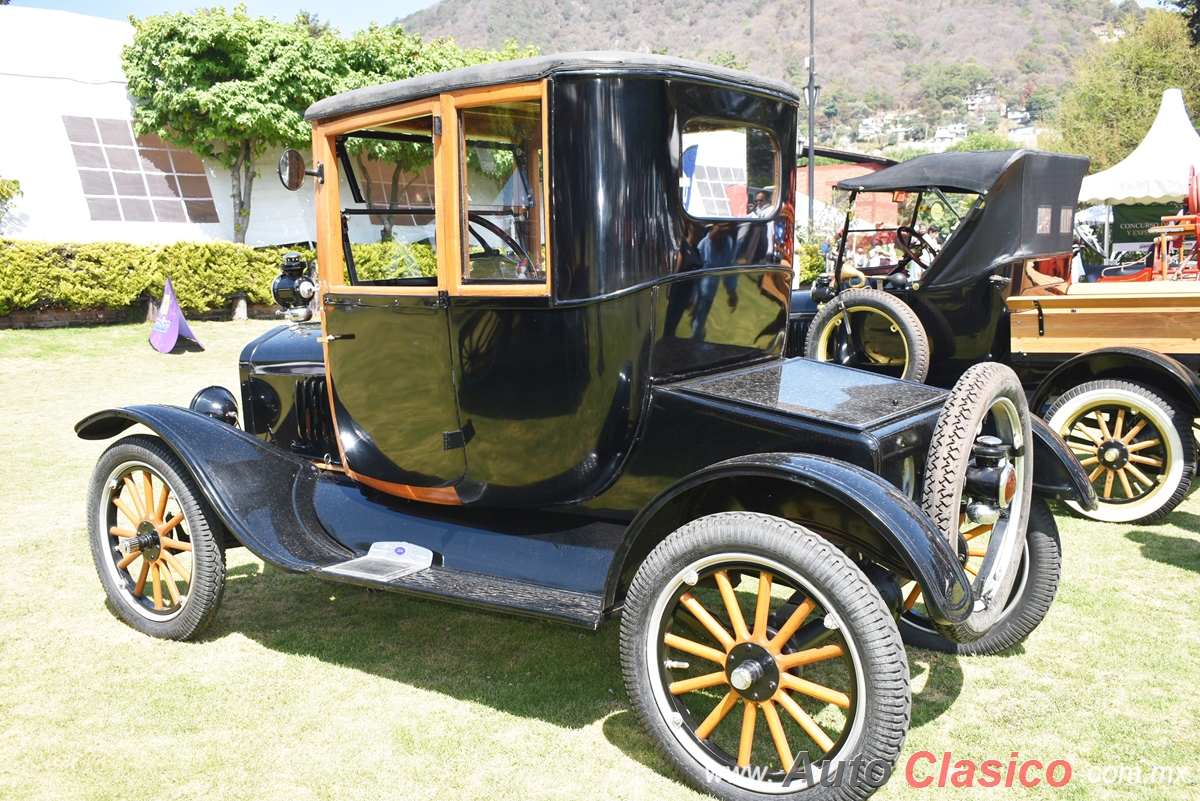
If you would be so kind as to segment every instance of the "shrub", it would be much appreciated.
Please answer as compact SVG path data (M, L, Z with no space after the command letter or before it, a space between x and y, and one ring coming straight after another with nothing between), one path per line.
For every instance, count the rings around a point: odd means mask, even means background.
M228 242L180 242L163 246L142 246L116 242L90 243L48 243L0 239L0 314L9 314L12 310L46 306L69 309L92 308L120 309L132 305L144 294L160 297L169 275L182 308L200 311L227 306L230 295L244 292L253 303L270 303L270 286L286 248L255 249ZM312 258L311 252L303 252L304 258Z

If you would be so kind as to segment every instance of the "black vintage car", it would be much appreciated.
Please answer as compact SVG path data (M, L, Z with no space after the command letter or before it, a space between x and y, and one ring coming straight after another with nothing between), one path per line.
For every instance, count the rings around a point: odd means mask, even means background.
M1088 472L1100 501L1094 509L1073 505L1083 515L1110 522L1148 523L1162 518L1184 499L1196 472L1192 420L1200 415L1200 356L1194 344L1200 328L1200 286L1193 281L1084 281L1071 270L1074 209L1088 161L1082 157L1026 150L931 154L838 183L848 205L833 271L793 295L788 352L950 388L970 366L990 360L1013 366L1029 395L1031 407L1065 438ZM863 252L869 247L878 255L864 264ZM934 237L924 226L942 228Z
M94 413L76 426L84 439L110 438L139 423L152 432L120 438L98 461L87 505L92 545L101 580L116 611L130 625L153 636L184 640L203 630L221 601L225 549L243 545L274 566L317 577L590 627L619 615L623 671L634 711L686 781L728 799L772 796L862 798L887 779L905 738L910 706L908 667L896 620L937 647L991 653L1020 641L1044 616L1058 579L1057 535L1045 498L1091 503L1090 486L1061 440L1030 418L1020 386L1008 367L979 365L952 392L783 355L788 322L797 95L784 84L702 64L646 55L591 53L476 67L349 92L311 107L315 170L290 151L281 162L281 177L292 189L314 174L319 242L315 283L299 256L287 260L273 290L292 321L247 345L241 360L241 406L220 386L200 390L190 407L137 406Z

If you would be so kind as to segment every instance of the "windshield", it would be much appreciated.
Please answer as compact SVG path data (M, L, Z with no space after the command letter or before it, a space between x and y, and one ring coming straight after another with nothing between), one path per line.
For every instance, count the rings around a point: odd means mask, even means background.
M910 278L917 279L910 266L916 263L918 271L928 267L979 197L973 193L944 193L934 188L923 192L860 193L855 200L848 229L844 231L845 241L843 264L862 270L871 270L879 268L910 269ZM836 189L834 200L837 207L848 208L850 192Z

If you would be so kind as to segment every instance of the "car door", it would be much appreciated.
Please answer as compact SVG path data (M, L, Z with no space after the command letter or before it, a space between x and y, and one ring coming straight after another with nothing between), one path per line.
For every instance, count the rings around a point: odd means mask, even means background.
M337 180L337 206L328 195L318 201L329 218L336 208L338 219L326 219L323 231L340 230L342 250L324 249L326 259L341 256L342 270L322 273L329 281L323 292L326 358L336 425L346 470L356 478L391 493L422 499L457 502L451 489L442 497L418 489L452 487L465 475L465 433L460 429L450 348L446 278L447 264L458 259L445 248L443 209L454 205L440 180L441 126L437 100L399 107L394 117L374 116L370 124L329 137L337 164L325 177Z

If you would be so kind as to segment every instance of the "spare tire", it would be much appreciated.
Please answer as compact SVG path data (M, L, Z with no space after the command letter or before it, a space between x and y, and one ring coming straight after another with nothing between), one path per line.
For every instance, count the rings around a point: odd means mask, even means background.
M953 642L941 636L925 610L920 587L912 583L907 587L903 611L896 624L906 645L957 655L994 655L1022 642L1041 622L1048 612L1057 590L1061 571L1061 544L1055 520L1047 502L1035 496L1032 500L1024 553L1018 568L1018 574L1002 617L985 636L973 642L962 644ZM986 532L982 531L968 542L968 564L977 568L986 552Z
M881 290L863 288L844 291L822 306L810 324L805 345L806 358L861 368L920 383L927 376L930 362L930 344L924 328L915 313L901 300Z
M1032 493L1032 433L1029 411L1023 389L1014 371L1003 365L984 361L969 368L952 389L935 427L927 460L921 506L965 566L970 552L969 538L982 527L988 527L988 542L981 566L972 569L975 607L968 619L958 624L935 624L940 635L955 643L969 643L982 639L1001 619L1013 587L1024 546ZM993 453L1001 453L993 498L982 486L977 469L973 468L975 445L984 434L998 441L988 443ZM977 477L974 488L968 485L969 471Z

